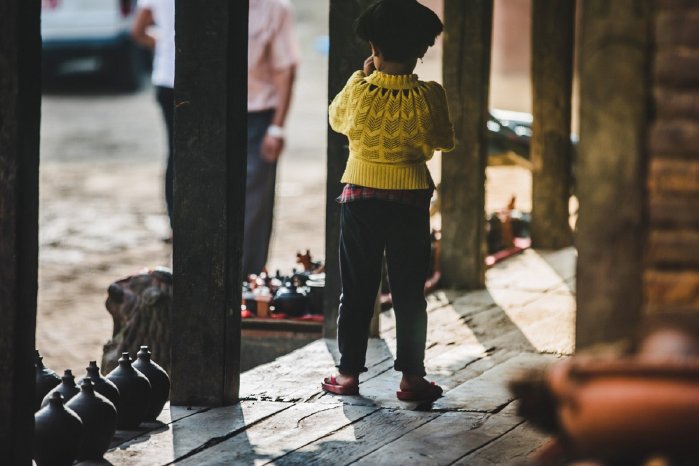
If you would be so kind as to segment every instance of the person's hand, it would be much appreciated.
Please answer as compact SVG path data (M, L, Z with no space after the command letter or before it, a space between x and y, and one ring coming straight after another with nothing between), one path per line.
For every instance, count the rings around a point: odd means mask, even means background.
M374 56L373 54L366 59L365 60L363 66L363 71L366 76L370 75L376 68L375 69L374 60Z
M279 158L284 147L284 138L282 137L271 136L270 134L266 134L262 142L261 149L261 153L262 157L266 162L271 163L276 162Z

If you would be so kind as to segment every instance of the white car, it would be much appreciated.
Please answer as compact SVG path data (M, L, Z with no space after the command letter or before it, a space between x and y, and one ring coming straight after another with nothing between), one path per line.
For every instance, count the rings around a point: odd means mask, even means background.
M131 28L134 18L137 0L42 0L41 30L42 34L44 76L49 78L55 75L70 73L98 72L103 74L109 82L125 90L134 90L141 84L149 61L148 54L131 39Z

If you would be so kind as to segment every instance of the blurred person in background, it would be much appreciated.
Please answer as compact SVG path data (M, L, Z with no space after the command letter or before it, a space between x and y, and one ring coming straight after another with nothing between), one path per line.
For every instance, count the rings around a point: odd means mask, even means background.
M299 60L299 54L293 27L292 9L289 0L249 0L248 86L248 127L246 200L243 263L243 274L260 273L264 268L267 260L273 222L277 162L284 148L285 138L284 126L289 109L296 68ZM165 195L169 217L172 227L173 191L173 131L175 54L174 31L174 0L139 0L137 13L132 32L134 39L139 43L154 50L152 81L155 88L157 101L161 107L167 129L168 145L168 157L165 181ZM153 24L158 35L151 34Z
M132 30L132 36L136 42L154 51L152 74L151 78L155 89L156 100L161 108L167 132L168 151L165 178L165 197L170 224L172 229L173 197L173 160L174 92L175 60L175 0L138 0L138 8ZM171 242L173 236L169 235L164 241Z
M284 126L290 103L296 68L299 60L299 53L294 33L292 12L289 0L249 0L248 85L248 142L245 222L242 271L245 276L253 273L258 274L264 269L267 260L273 221L277 162L284 148L285 138Z

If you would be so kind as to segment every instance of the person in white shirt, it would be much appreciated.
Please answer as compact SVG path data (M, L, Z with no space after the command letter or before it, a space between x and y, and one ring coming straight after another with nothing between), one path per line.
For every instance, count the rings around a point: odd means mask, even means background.
M299 60L299 54L293 29L292 9L289 0L249 0L248 84L248 143L245 226L242 269L244 276L254 273L258 274L264 269L267 259L273 221L277 161L284 147L284 124L289 109L296 68Z
M248 63L248 144L245 219L242 269L244 276L262 271L266 265L273 221L277 162L284 148L284 124L288 113L299 54L293 27L292 9L289 0L249 0ZM157 99L162 108L168 132L169 150L166 178L166 197L170 219L172 219L172 148L175 53L174 38L174 0L139 0L139 8L133 28L133 35L136 41L155 50L152 80L156 90ZM151 25L157 26L157 37L149 34Z
M173 197L173 156L174 88L175 66L175 0L139 0L137 13L132 30L132 36L136 42L154 51L153 66L151 79L155 88L156 100L161 108L165 123L167 132L168 152L165 179L165 196L170 223L172 227ZM170 236L166 241L172 241Z

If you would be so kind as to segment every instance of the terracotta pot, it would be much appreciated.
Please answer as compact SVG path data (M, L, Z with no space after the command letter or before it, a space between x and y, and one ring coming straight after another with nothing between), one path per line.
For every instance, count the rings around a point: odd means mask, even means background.
M82 420L85 431L82 443L78 452L77 458L81 460L100 460L109 448L112 438L116 430L117 416L117 411L113 404L105 397L95 391L91 379L85 378L81 383L81 392L66 403L66 407L73 410Z
M44 366L42 358L38 350L36 350L35 369L36 388L35 393L35 411L41 408L41 405L44 398L50 391L61 383L61 378L52 370Z
M664 327L655 330L645 337L639 346L637 353L637 357L646 360L656 360L679 359L695 358L699 357L699 340L690 333L682 329L670 327Z
M170 386L171 386L169 377L165 370L156 363L151 360L151 353L148 349L148 346L141 346L140 350L137 355L137 360L133 363L133 367L144 374L148 378L151 388L148 404L144 420L152 422L156 420L169 397Z
M119 391L120 395L120 404L118 412L118 416L117 429L136 429L145 418L151 390L150 384L146 376L132 366L132 362L129 353L124 352L119 360L117 367L105 377L115 384Z
M76 458L83 438L84 429L80 417L72 410L64 406L61 392L53 391L50 396L47 405L35 413L34 442L33 457L36 462L37 466L70 466Z
M66 369L63 376L61 378L61 383L49 392L44 398L41 404L41 408L48 404L53 392L59 392L63 397L65 403L80 392L80 390L75 382L75 378L70 369Z
M559 400L558 416L563 433L576 451L583 453L594 453L597 458L642 458L648 455L661 453L681 457L699 454L699 442L695 441L699 428L699 360L687 361L648 362L630 358L606 362L571 360L554 366L550 373L551 388Z
M113 404L117 411L119 411L120 397L119 390L113 382L101 375L100 370L95 361L90 361L88 366L86 369L86 375L80 380L80 384L84 379L91 379L94 389L94 391L105 397Z

